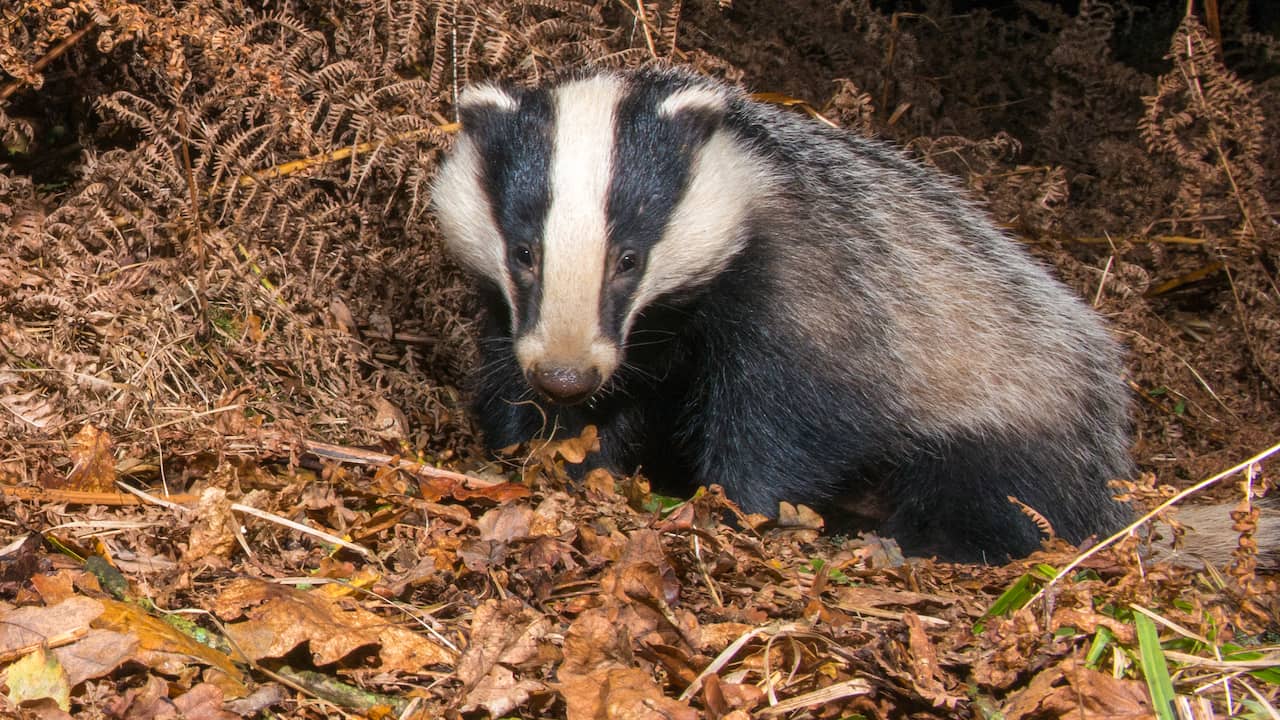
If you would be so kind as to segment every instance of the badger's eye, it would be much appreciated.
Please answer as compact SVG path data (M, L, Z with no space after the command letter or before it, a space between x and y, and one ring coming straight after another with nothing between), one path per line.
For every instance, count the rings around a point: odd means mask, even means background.
M533 254L531 249L527 246L522 245L515 248L514 256L518 264L527 269L532 269L533 265Z
M617 270L617 274L623 274L633 271L638 265L638 259L636 254L632 252L626 252L618 259Z

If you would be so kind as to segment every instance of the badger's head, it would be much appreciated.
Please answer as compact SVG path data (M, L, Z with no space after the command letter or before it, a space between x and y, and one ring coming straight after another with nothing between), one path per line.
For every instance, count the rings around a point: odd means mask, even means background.
M726 115L738 96L730 88L683 72L649 71L633 74L597 73L530 90L490 85L473 86L460 97L461 136L436 178L432 200L450 252L472 271L497 287L509 306L514 353L530 385L555 403L582 402L602 387L623 362L629 332L639 312L659 298L695 289L717 275L744 246L747 214L769 184L766 165L725 126Z

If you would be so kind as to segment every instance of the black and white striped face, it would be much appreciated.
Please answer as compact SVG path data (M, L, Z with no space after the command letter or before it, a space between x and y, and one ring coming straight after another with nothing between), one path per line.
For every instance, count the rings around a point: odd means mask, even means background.
M724 269L745 241L746 214L770 184L767 168L724 127L725 114L734 97L728 88L682 73L651 71L632 75L596 74L529 91L484 84L465 91L459 103L463 131L451 156L442 166L433 189L433 202L450 251L472 271L500 287L510 308L515 354L530 385L555 402L574 403L594 394L624 361L628 332L638 313L658 298L702 285Z

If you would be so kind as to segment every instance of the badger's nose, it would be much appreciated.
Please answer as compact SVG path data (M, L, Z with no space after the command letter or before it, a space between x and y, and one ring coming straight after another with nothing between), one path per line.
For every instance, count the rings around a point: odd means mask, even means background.
M536 368L529 373L528 378L531 385L537 390L555 402L566 404L573 404L586 399L599 387L601 380L599 372L594 368L581 369L568 367L552 367L548 368Z

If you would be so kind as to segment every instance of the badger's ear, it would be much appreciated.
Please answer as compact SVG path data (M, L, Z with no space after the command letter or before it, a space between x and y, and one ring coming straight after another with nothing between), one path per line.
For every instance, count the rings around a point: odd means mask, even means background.
M505 117L519 109L520 102L517 96L511 89L491 83L485 83L465 88L460 95L458 105L458 115L463 131L472 134L480 132L495 119Z
M459 98L459 111L484 110L515 111L519 105L519 101L510 89L491 83L485 83L467 87L462 92Z
M731 97L726 88L704 85L691 85L675 91L662 100L658 107L659 116L675 121L703 142L720 127L729 108Z
M723 88L706 85L691 85L675 91L666 97L662 102L659 108L659 113L670 118L683 113L692 113L723 116L728 109L729 97Z

